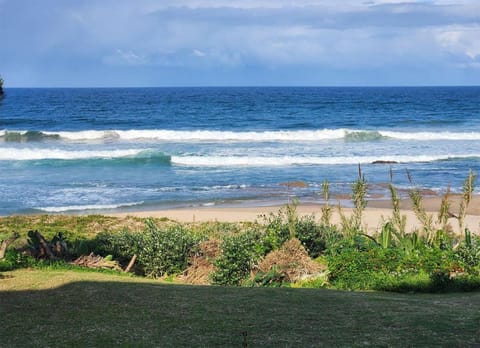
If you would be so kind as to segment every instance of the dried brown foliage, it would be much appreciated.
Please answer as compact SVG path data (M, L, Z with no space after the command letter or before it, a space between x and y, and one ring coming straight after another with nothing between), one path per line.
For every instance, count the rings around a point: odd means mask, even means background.
M308 275L319 273L322 269L321 265L315 262L309 257L307 252L301 243L296 237L284 243L284 244L281 248L270 253L259 263L258 270L265 273L270 271L274 266L278 272L285 276L285 281L292 282L299 280Z
M201 285L206 285L210 284L210 274L215 271L214 261L221 253L221 241L218 239L210 239L199 243L199 250L191 259L191 265L179 277L180 281L192 284Z

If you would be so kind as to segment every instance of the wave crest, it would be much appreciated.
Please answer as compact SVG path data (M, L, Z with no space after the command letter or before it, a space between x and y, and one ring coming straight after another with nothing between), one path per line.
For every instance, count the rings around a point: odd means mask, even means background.
M441 140L480 140L480 132L406 132L383 130L360 130L339 128L341 129L301 130L284 131L280 130L270 131L228 131L206 130L164 130L160 129L150 130L94 130L49 132L51 131L10 131L4 130L0 131L0 140L12 142L31 142L47 140L86 141L122 140L127 141L145 140L171 142L185 142L206 141L217 142L221 141L240 142L268 142L272 141L287 142L295 142L337 140L364 142L388 139L424 141Z
M52 213L58 213L72 211L77 211L100 210L107 210L137 206L144 204L142 200L141 202L123 203L116 204L82 205L60 206L40 207L34 209Z
M279 166L302 165L341 165L358 164L389 163L405 163L426 162L470 158L480 158L480 154L470 154L448 155L429 155L407 156L398 155L392 156L355 156L333 157L298 157L294 156L274 157L266 157L260 156L256 157L238 156L172 156L171 161L173 164L189 166L210 166L215 167L220 166L256 166L260 167Z
M27 148L20 149L18 148L4 148L0 150L0 160L7 161L20 161L43 160L81 160L100 159L104 160L113 159L138 160L156 160L164 162L169 162L171 157L160 152L143 149L106 150L85 150L73 151L61 149L49 149Z

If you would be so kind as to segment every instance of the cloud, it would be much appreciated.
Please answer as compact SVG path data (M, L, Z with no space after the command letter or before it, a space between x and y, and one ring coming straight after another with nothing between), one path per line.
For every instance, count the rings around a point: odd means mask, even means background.
M32 71L40 76L43 70L56 70L58 74L85 69L107 72L114 68L116 73L137 69L150 78L153 71L171 76L187 70L191 77L218 76L226 71L231 76L268 75L275 70L294 77L296 71L309 71L311 76L333 72L343 81L354 74L366 77L372 69L390 72L394 75L399 71L412 74L433 69L449 71L452 76L464 69L479 71L475 76L480 79L479 59L480 51L480 2L475 0L433 0L429 1L387 0L343 0L185 0L167 1L145 0L130 1L124 0L80 0L73 2L50 0L35 2L24 0L0 0L0 35L5 38L0 56L0 67L14 71Z
M436 38L440 45L453 54L464 55L474 61L478 60L480 63L480 24L475 26L453 26L439 29L436 34Z
M197 49L193 49L192 53L194 56L201 57L205 57L207 54L206 53L202 51Z
M132 66L139 65L144 65L148 63L148 58L142 55L139 55L134 52L130 50L128 51L124 51L121 49L116 49L115 54L108 56L104 57L104 62L108 64L117 65L128 65Z

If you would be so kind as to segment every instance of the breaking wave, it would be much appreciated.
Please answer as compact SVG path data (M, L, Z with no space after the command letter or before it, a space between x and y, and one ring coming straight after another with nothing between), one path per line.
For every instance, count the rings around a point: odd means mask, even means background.
M44 160L93 160L97 159L106 160L126 160L130 161L155 160L161 162L169 163L171 157L160 152L142 149L108 150L85 150L73 151L60 149L16 148L4 148L0 150L0 160L7 161L21 161Z
M48 207L38 207L34 209L52 213L58 213L72 211L77 211L100 210L108 210L112 209L125 208L134 206L138 206L144 204L142 200L141 202L123 203L116 204L96 205L80 205L62 206L54 207L56 206Z
M250 131L240 132L232 131L198 130L185 131L177 130L103 130L67 131L52 132L46 131L14 131L0 130L0 140L7 142L32 142L48 140L85 141L121 140L127 141L145 140L171 142L217 141L245 142L262 142L275 141L294 142L317 141L341 139L348 141L375 141L383 139L413 140L420 141L443 140L480 140L480 132L405 132L382 130L358 130L341 128L341 129L306 130L284 131Z
M444 155L429 155L407 156L398 155L394 156L356 156L334 157L299 157L295 156L273 157L266 157L260 156L256 157L238 156L172 156L171 160L172 164L190 166L210 166L214 167L221 166L256 166L260 167L279 166L302 165L326 165L357 164L384 163L404 163L427 162L471 158L480 158L480 153L478 154Z

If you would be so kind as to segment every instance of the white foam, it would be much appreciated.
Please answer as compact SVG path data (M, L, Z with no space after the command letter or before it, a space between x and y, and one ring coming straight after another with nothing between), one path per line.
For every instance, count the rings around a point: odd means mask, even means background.
M94 158L116 158L134 156L146 150L138 149L114 150L109 150L93 151L89 150L73 151L57 149L24 148L0 148L0 160L16 160L14 161L31 160L58 159L65 160L85 159Z
M118 138L119 136L117 132L115 131L90 130L89 130L83 131L71 131L49 132L41 132L47 135L59 135L61 138L71 140L98 140L112 138Z
M480 132L407 132L385 131L378 131L383 136L396 139L405 140L429 141L434 140L455 140L453 141L462 140L480 140Z
M141 201L142 202L123 203L119 204L101 205L73 205L69 206L51 207L39 207L34 209L41 210L47 212L55 213L71 211L94 210L100 210L115 209L125 207L129 207L143 204L145 202Z
M344 137L347 132L343 129L338 129L334 130L328 129L323 130L307 131L267 131L255 132L253 131L245 132L204 130L188 131L166 130L123 130L101 131L61 132L56 133L48 132L43 132L50 135L57 134L64 139L73 140L98 140L108 138L119 138L125 140L130 140L149 139L163 141L263 141L313 141L335 139L340 139Z
M278 166L301 165L325 165L348 164L366 164L378 161L391 161L401 163L428 162L458 158L480 157L480 154L462 154L458 155L449 154L445 155L429 155L407 156L398 155L390 156L356 156L334 157L298 157L294 156L272 157L255 156L251 157L247 156L172 156L171 160L173 164L191 166L210 166L214 167L221 166L256 166L261 167Z
M138 140L153 140L169 142L196 141L221 141L244 142L252 141L257 142L280 141L293 142L316 141L342 139L354 133L364 134L376 133L384 137L403 140L415 140L419 141L442 140L480 140L480 132L406 132L386 130L364 130L340 128L338 129L304 130L287 131L247 131L243 132L233 131L201 130L169 130L159 129L147 130L143 129L119 130L95 130L73 131L58 131L60 132L44 131L43 134L52 136L57 135L65 140L78 141L90 141L110 139L118 139L131 141ZM0 130L0 136L5 136L8 130ZM24 135L27 131L26 130L14 131Z

